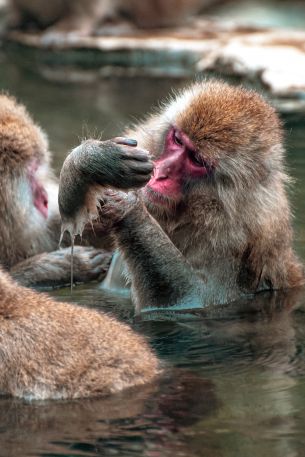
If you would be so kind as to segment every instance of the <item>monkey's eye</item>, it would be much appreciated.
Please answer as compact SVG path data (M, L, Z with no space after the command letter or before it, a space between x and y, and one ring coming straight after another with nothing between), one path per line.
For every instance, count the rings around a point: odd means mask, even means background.
M176 131L174 131L174 141L177 145L182 146L183 146L183 143L181 138L178 132Z
M191 161L192 162L196 165L198 166L205 167L205 162L201 156L197 153L194 151L189 151L189 157Z

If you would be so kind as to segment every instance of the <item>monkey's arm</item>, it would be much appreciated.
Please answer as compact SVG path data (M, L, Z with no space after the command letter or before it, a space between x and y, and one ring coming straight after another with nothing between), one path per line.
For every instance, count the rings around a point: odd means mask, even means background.
M132 281L132 294L137 309L167 307L174 308L200 308L207 304L211 304L211 295L205 282L197 276L191 266L165 233L157 222L148 212L141 202L137 201L121 220L114 225L114 236L128 266Z
M38 287L45 288L62 286L70 284L71 260L71 248L66 248L48 253L42 253L20 262L11 268L10 273L13 278L17 280L19 284L30 287ZM73 262L74 278L76 282L86 282L98 279L102 279L106 273L112 256L111 252L80 246L75 246L74 251Z

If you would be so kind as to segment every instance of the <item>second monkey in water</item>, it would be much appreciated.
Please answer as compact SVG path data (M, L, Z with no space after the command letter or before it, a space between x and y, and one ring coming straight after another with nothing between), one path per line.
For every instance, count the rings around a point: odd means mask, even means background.
M226 303L256 292L294 287L304 283L303 269L292 248L291 214L285 186L289 178L285 171L282 127L275 110L256 92L218 82L199 82L183 90L143 123L126 133L137 141L140 149L119 142L90 140L83 143L68 156L61 173L59 204L63 221L71 231L81 231L88 213L90 218L111 226L114 238L126 264L131 279L132 297L138 310L165 307L177 308L184 307L193 308ZM148 183L140 191L125 193L117 191L105 192L104 186L123 190L139 185L140 178ZM150 178L152 166L148 152L153 156L154 172Z

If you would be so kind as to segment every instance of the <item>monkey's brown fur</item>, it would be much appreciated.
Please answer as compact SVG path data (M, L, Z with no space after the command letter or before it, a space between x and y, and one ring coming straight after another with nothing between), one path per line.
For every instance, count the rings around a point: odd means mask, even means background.
M17 104L15 98L2 94L0 96L0 162L0 173L13 173L21 172L25 162L35 158L39 161L45 160L49 164L48 142L46 137L42 130L36 125L33 122L27 111L23 105Z
M158 361L143 338L135 333L127 326L104 314L65 303L55 302L47 296L19 286L6 274L0 269L0 392L29 399L46 399L73 398L112 394L129 387L138 386L153 380L159 371Z
M293 251L292 242L291 213L285 188L289 178L285 170L282 126L274 109L257 92L215 81L208 83L197 83L176 95L159 114L152 117L136 131L129 134L139 140L139 146L147 149L158 156L162 150L163 133L168 125L174 124L190 137L204 158L215 164L215 176L186 193L183 208L169 215L153 212L173 241L199 273L205 271L205 275L229 284L233 289L239 288L244 291L257 291L264 288L278 289L300 285L304 282L303 268Z
M2 265L10 268L18 262L41 252L50 251L58 247L59 231L58 218L53 230L49 232L48 225L57 216L52 207L50 209L50 217L48 222L38 215L33 206L29 183L27 181L27 167L32 161L36 161L38 165L43 166L41 180L49 188L50 198L56 199L56 187L49 166L49 157L47 137L38 126L34 124L24 106L17 104L13 97L2 94L0 98L0 169L1 175L0 214L1 220L6 222L1 225L0 236L0 258Z
M39 126L35 124L24 106L17 103L14 98L5 94L0 94L0 173L1 177L0 188L0 263L13 274L17 280L25 285L46 284L50 281L50 285L69 282L70 272L70 254L69 249L58 251L60 233L60 220L57 199L58 186L50 166L50 156L47 137ZM77 247L76 252L76 267L78 280L85 281L96 278L101 272L100 265L97 270L98 255L102 255L105 267L110 255L93 249ZM43 217L34 205L34 198L29 176L31 172L31 167L38 183L44 188L48 195L49 208L47 218Z

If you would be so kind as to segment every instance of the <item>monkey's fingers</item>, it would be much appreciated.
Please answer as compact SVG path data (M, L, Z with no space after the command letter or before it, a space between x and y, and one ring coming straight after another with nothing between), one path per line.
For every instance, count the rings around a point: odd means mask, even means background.
M142 174L138 173L136 174L130 173L128 177L127 176L122 179L121 179L120 183L115 186L116 190L128 191L128 190L142 187L150 180L151 174Z
M127 150L125 149L121 151L121 159L126 160L133 159L131 160L136 160L142 162L150 162L151 158L150 154L147 150L141 149L129 149Z
M136 147L138 143L137 144L137 140L127 138L123 137L116 137L111 140L112 141L117 144L120 144L133 147Z
M150 175L144 175L139 174L135 176L128 182L124 183L121 187L122 190L126 190L138 188L145 186L150 179Z
M105 275L108 269L111 260L112 254L104 250L100 250L79 246L75 246L74 253L74 276L76 281L81 282L85 282L99 278L101 275ZM70 256L70 248L68 251L68 256Z
M143 186L147 184L147 183L150 179L150 174L149 176L145 175L138 175L135 179L130 187L130 189L143 187Z
M135 174L147 175L151 175L152 172L154 167L152 162L142 162L130 161L128 164L130 171Z

